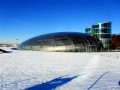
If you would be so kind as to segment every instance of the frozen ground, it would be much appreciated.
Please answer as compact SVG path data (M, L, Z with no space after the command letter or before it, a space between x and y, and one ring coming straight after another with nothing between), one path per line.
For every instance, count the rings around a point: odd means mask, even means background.
M77 53L67 52L69 53L61 52L49 52L29 51L25 51L11 50L10 48L6 48L0 47L2 50L2 48L8 51L13 51L9 53L0 54L0 90L25 90L23 89L30 90L120 90L120 86L118 83L120 80L120 52L106 52L100 53L102 52L96 53Z

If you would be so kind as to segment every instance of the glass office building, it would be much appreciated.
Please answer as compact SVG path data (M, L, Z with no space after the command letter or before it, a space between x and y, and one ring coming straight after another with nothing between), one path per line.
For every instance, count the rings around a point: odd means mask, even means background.
M19 45L18 49L22 50L26 50L41 51L52 51L67 52L81 52L93 50L93 51L97 50L96 51L100 49L102 47L102 43L97 39L93 37L88 34L81 33L75 32L59 32L57 33L53 33L42 35L29 39L25 41Z
M111 44L111 22L104 22L102 23L93 24L91 28L92 35L90 32L90 31L85 30L85 32L91 35L96 37L100 39L99 40L103 43L103 47L105 48L109 48Z
M86 28L85 31L86 33L91 35L92 37L93 35L93 29L90 27Z

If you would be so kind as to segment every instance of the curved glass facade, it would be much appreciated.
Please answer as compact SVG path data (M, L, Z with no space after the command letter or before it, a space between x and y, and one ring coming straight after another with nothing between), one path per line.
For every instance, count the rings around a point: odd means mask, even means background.
M26 50L41 51L59 51L63 52L61 51L66 52L80 52L87 51L89 47L90 48L94 49L96 50L97 48L97 50L102 47L102 46L101 42L97 39L87 34L74 32L59 32L57 33L52 33L38 36L25 41L19 45L18 49L22 50Z

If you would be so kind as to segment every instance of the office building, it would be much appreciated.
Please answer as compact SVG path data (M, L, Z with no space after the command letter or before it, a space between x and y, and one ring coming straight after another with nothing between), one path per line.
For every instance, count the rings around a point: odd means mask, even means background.
M111 44L111 22L105 22L101 23L93 24L90 29L88 28L85 29L85 32L97 38L99 38L99 39L102 43L104 48L109 48Z

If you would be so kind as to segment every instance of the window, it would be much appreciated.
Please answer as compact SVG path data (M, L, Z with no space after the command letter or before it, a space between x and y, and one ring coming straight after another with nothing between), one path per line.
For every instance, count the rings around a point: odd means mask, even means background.
M102 29L101 32L104 33L110 33L110 29Z
M103 26L101 27L106 27L110 28L111 27L111 23L105 23L101 25Z
M67 45L71 44L70 43L69 39L66 37L62 37L64 38L55 38L55 42L56 46Z

